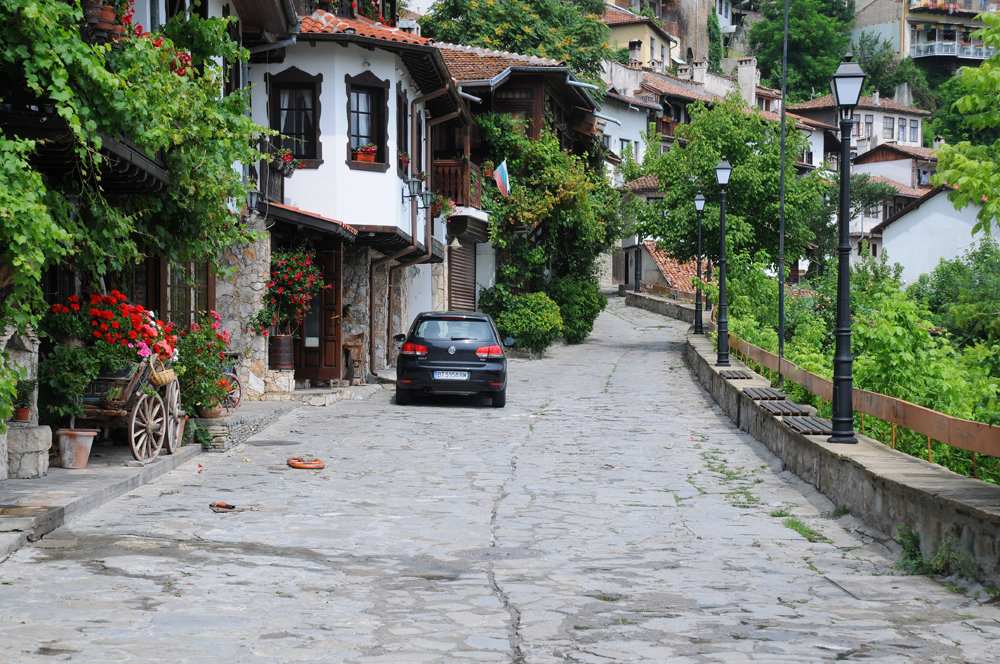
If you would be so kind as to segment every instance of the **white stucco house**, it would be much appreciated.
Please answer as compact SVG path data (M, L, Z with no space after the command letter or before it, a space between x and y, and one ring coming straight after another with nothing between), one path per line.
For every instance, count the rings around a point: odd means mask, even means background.
M978 242L971 232L976 223L977 206L968 205L958 211L948 198L950 187L940 186L932 189L871 230L872 245L877 246L879 252L886 251L890 263L900 263L903 268L901 277L904 285L912 284L922 274L931 272L942 259L954 259L962 255Z

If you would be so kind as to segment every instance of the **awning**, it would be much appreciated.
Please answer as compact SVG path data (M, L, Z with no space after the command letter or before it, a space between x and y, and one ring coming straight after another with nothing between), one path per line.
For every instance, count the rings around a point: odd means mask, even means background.
M258 202L257 211L266 217L290 225L319 232L350 243L354 243L358 235L358 231L342 222L290 206L262 200Z

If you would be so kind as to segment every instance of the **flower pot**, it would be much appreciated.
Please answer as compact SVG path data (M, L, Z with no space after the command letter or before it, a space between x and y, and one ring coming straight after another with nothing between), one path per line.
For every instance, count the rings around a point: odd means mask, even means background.
M290 335L271 335L269 338L269 368L276 370L294 370L294 337Z
M30 408L26 407L15 407L13 411L12 421L28 421L30 417Z
M221 417L223 408L220 403L215 405L210 407L200 406L198 408L199 416L202 418L212 419Z
M361 162L374 163L376 155L374 152L362 152L354 151L353 154L353 160Z
M61 464L63 468L72 469L86 469L93 441L100 430L86 429L57 429Z
M291 176L296 169L291 163L287 162L283 159L277 158L279 159L274 159L269 163L272 170L286 178Z
M85 2L83 8L84 18L87 23L94 24L104 23L109 24L114 23L116 16L115 11L113 6L103 4L99 2Z

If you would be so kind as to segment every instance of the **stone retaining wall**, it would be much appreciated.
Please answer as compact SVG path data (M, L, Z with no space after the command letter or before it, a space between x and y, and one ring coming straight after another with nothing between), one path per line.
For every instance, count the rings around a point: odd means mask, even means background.
M214 452L225 452L237 446L268 426L286 413L300 406L298 402L257 402L246 406L258 405L254 408L242 407L230 415L219 418L197 418L192 421L197 425L205 428L211 438L211 442L204 447L205 451Z
M858 444L835 444L827 442L827 436L806 436L794 432L743 394L743 388L771 385L760 375L753 380L729 380L722 378L715 366L716 346L710 337L689 332L687 338L687 360L702 384L739 427L759 440L784 462L785 467L872 527L893 536L898 535L900 526L905 525L919 534L923 556L929 559L946 543L954 543L970 555L979 568L979 579L994 586L1000 586L1000 486L959 475L947 469L893 450L877 441L858 434ZM633 293L629 305L657 311L663 298ZM693 315L693 305L675 302L664 310L673 311L687 308ZM731 357L734 368L743 368L743 364Z

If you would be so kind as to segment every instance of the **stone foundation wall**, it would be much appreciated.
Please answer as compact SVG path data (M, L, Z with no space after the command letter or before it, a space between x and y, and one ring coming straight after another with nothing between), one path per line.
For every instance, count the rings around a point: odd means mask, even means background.
M0 481L11 477L41 477L47 473L47 444L44 467L40 464L25 463L25 470L21 471L21 446L21 429L38 428L37 389L31 407L31 413L28 422L19 425L17 434L11 428L15 425L8 424L9 433L0 433ZM16 329L8 327L4 329L0 339L0 349L7 352L10 365L26 372L26 378L37 379L38 375L39 346L40 340L34 332L30 331L18 335ZM39 474L21 474L25 472L31 472L29 465ZM14 457L13 462L9 457L12 445ZM49 431L48 427L43 427L45 431Z
M231 276L216 278L216 310L221 316L223 325L231 335L231 352L240 354L236 373L243 383L244 399L256 400L261 398L268 389L267 343L265 337L247 330L250 319L262 308L270 267L270 238L268 233L261 233L260 238L253 243L230 248L223 256L221 262L223 267L232 271ZM247 222L250 228L259 231L264 230L263 218L254 213Z

